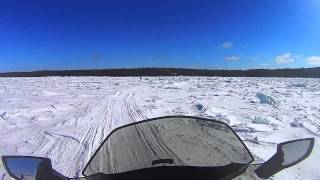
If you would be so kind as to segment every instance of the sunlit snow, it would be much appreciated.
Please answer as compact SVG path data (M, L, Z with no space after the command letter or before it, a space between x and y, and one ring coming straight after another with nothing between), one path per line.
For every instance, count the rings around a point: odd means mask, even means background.
M309 158L301 163L277 174L273 179L320 179L319 163L320 159L320 79L268 78L232 78L210 77L144 77L140 79L136 77L123 78L101 77L49 77L47 78L0 78L0 155L22 155L43 156L51 158L54 168L63 174L72 177L80 175L82 169L90 157L106 136L115 128L126 124L144 119L168 115L187 115L198 116L216 119L227 123L235 130L256 157L257 163L270 158L275 152L277 143L300 138L312 137L316 138L315 148ZM0 179L8 179L8 176L4 174L0 163Z

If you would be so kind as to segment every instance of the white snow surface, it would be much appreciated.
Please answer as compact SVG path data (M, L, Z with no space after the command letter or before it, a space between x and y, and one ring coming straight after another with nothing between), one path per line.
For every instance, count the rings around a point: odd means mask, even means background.
M46 77L44 78L0 78L0 155L25 155L49 157L52 161L53 167L61 173L70 177L81 175L81 170L99 145L114 128L130 123L150 118L169 115L187 115L205 117L220 120L229 124L240 136L259 162L269 159L276 151L277 143L300 138L314 137L316 141L314 149L310 157L301 163L277 174L271 179L306 179L313 180L320 179L319 163L320 159L320 79L280 78L233 78L211 77L145 77L141 79L133 77ZM8 179L8 175L6 175L0 162L0 179Z

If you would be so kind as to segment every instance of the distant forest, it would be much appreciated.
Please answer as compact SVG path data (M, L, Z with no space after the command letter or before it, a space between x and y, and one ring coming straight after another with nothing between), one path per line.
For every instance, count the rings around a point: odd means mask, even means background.
M170 68L144 68L112 69L90 70L54 70L50 71L46 70L41 71L23 72L14 72L0 73L0 77L35 77L58 76L110 76L115 77L138 76L210 76L233 77L290 77L313 78L320 78L320 67L315 68L310 68L288 69L261 69L239 70L220 70L198 69Z

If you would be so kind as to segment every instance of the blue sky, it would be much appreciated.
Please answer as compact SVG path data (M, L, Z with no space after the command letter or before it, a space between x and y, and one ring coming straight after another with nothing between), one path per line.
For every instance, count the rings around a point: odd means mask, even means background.
M13 71L24 71L50 69L81 69L104 68L137 67L180 67L222 69L273 68L296 67L311 67L320 66L320 0L191 0L81 0L0 0L0 72Z

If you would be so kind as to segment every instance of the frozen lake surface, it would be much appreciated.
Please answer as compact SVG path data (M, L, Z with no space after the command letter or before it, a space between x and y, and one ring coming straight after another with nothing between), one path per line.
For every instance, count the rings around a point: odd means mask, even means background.
M275 152L277 143L300 138L312 137L316 138L315 148L309 158L301 163L277 174L273 179L308 179L313 180L320 179L319 163L320 159L320 79L280 78L232 78L210 77L144 77L140 79L136 77L117 78L111 77L49 77L45 78L0 78L0 155L22 155L43 156L51 158L54 168L61 173L70 177L81 175L81 170L105 137L115 128L130 123L150 118L169 115L187 115L211 118L228 123L244 141L258 161L269 159ZM0 163L0 179L8 179L8 176L4 174Z

